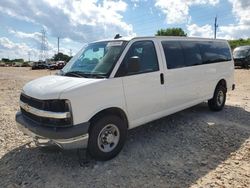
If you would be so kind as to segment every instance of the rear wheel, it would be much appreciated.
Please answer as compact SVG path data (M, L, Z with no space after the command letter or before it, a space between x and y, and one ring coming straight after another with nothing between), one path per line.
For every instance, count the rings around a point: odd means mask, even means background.
M218 85L215 90L214 95L212 99L208 100L208 104L209 108L213 111L219 111L223 109L225 104L226 98L226 88L221 85Z
M88 150L89 154L94 158L98 160L108 160L113 158L117 155L118 155L122 148L125 142L127 134L127 127L125 122L118 117L116 116L104 116L93 122L89 131L89 135Z

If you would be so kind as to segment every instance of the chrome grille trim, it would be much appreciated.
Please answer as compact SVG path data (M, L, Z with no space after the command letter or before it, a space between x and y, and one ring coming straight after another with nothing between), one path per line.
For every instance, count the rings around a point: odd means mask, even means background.
M70 118L70 112L54 112L41 110L33 107L29 105L28 104L21 101L19 101L20 107L27 112L33 114L37 116L48 118L61 119Z

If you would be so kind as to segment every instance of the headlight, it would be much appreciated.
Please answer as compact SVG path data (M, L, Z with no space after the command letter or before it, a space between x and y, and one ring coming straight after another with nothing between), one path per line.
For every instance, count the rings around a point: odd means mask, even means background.
M70 112L70 102L67 100L47 100L44 102L44 106L43 110L47 111L56 112Z

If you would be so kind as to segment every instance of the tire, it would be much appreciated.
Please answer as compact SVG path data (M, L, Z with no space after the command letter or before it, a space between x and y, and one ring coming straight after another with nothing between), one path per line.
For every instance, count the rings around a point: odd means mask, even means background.
M248 69L248 62L244 62L242 66L243 69Z
M210 109L210 110L215 111L221 111L224 107L226 99L226 88L221 85L218 85L215 90L214 93L214 95L212 99L208 100L208 105Z
M127 126L125 122L118 117L111 115L107 115L109 116L104 116L93 122L90 128L89 132L88 151L89 153L94 159L102 161L110 160L111 159L118 155L122 149L126 140L127 132Z

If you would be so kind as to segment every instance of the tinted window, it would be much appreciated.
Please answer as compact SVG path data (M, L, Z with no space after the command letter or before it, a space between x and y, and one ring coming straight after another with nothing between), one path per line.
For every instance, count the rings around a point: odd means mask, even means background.
M208 41L204 42L199 42L200 49L203 61L203 64L220 62L223 61L230 61L231 59L230 49L229 49L228 45L224 42L211 41Z
M231 59L231 55L230 50L227 44L228 43L216 41L206 41L202 42L198 41L163 41L162 43L165 55L167 65L168 69L172 69L177 68L189 66L199 65L203 64L220 62L225 61L230 61Z
M157 56L154 45L152 41L139 41L133 43L127 53L116 75L117 76L122 76L126 75L137 74L146 72L150 72L159 70ZM139 62L140 68L138 72L128 72L127 70L128 64L127 66L128 59L135 56L139 58Z
M184 56L180 43L177 41L163 41L162 43L164 51L167 64L167 68L170 69L176 68L185 67Z
M200 52L199 45L197 42L191 41L180 41L181 46L183 51L185 62L185 66L191 66L198 65L202 64L202 60Z

